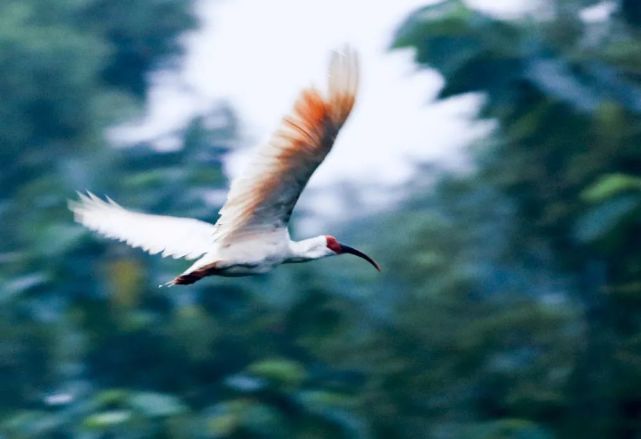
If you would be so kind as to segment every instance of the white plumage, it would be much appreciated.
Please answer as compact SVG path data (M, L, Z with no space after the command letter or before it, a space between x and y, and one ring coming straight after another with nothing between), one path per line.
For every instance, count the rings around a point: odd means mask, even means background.
M330 64L328 91L326 97L313 88L303 90L292 111L283 121L268 143L259 147L249 169L233 182L226 202L215 225L194 219L147 214L127 210L111 200L104 201L92 194L80 195L78 201L70 201L70 209L74 212L76 221L108 238L113 238L153 254L198 260L182 274L167 284L189 284L209 275L235 276L263 273L282 263L306 261L349 252L365 259L379 269L378 264L361 252L339 243L332 236L324 235L297 242L291 241L287 228L293 208L312 174L329 152L340 129L353 108L358 84L358 63L356 54L350 49L333 54Z
M162 252L162 257L168 257L190 259L196 259L208 252L214 244L214 225L195 219L148 214L131 211L126 209L109 199L105 202L91 193L84 195L79 193L79 202L70 202L70 209L74 212L76 221L106 237L111 238L124 242L133 247L142 249L151 254L157 254Z

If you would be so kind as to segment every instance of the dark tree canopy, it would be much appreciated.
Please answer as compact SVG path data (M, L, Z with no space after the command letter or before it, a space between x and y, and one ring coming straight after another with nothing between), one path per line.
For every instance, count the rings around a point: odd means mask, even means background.
M173 134L177 150L162 152L147 142L116 149L105 140L104 130L139 114L149 90L149 75L156 69L174 68L181 54L181 37L197 24L190 0L4 0L0 5L0 245L0 436L14 438L58 437L97 438L470 438L635 437L641 435L641 223L641 79L640 8L635 1L619 0L609 17L587 22L581 13L598 1L552 0L537 14L507 20L481 13L460 0L449 0L415 11L398 29L394 47L414 48L419 67L436 69L446 79L438 100L473 93L483 96L479 119L492 120L496 128L468 148L472 169L457 175L419 164L405 200L385 211L367 212L334 230L343 239L381 259L383 274L343 258L285 267L268 276L245 279L212 279L189 288L159 289L155 286L186 268L185 261L162 260L91 235L75 224L65 202L80 188L108 194L126 207L213 221L228 184L223 175L222 157L237 141L238 124L232 110L221 102Z
M530 419L540 422L565 437L630 437L639 434L638 416L640 411L637 337L641 334L641 255L638 251L641 233L641 178L641 92L638 2L621 1L611 16L593 22L585 20L580 12L598 2L550 1L545 15L504 22L468 8L462 1L451 0L415 12L398 32L396 45L415 47L417 62L441 71L447 82L440 95L443 99L464 93L482 93L484 101L479 116L497 121L496 131L475 151L477 170L469 180L476 185L488 185L509 203L513 220L508 246L535 264L542 260L553 265L569 282L563 294L577 301L583 331L574 366L560 395L563 406Z

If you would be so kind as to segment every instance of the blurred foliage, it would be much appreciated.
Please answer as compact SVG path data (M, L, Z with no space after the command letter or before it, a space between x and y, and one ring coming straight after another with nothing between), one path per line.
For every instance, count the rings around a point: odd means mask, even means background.
M489 187L499 199L490 204L508 206L500 221L509 223L509 229L501 231L495 221L492 232L501 236L487 239L486 246L499 239L505 247L490 260L487 273L496 272L498 260L521 267L522 274L535 277L522 290L535 300L554 304L559 322L543 325L556 350L565 344L565 350L546 359L541 349L526 363L531 367L541 360L542 370L556 377L557 387L545 388L546 380L520 368L531 388L531 401L522 406L522 397L505 399L500 411L493 413L475 412L486 423L503 417L526 419L562 437L637 437L641 432L641 383L638 372L641 299L641 254L638 250L640 242L641 102L639 2L613 2L611 11L593 20L586 19L588 8L611 9L602 1L548 1L537 14L504 21L472 9L460 0L449 0L414 12L397 33L396 46L416 48L416 62L440 71L446 79L440 99L471 92L483 95L480 117L497 121L495 132L473 150L476 170L455 184L469 185L464 194L469 197ZM555 301L545 300L549 286L537 285L535 278L564 280L555 287ZM517 271L508 265L500 281L503 289ZM463 217L476 230L483 223L465 213ZM567 328L553 337L561 321ZM511 319L519 313L513 306L508 312ZM473 288L489 283L474 281ZM511 382L510 393L520 388ZM526 337L531 341L538 338L532 333ZM465 239L464 248L469 251L469 240ZM480 257L471 267L482 264ZM488 256L486 247L479 256ZM561 366L562 375L553 371Z
M208 279L188 288L158 289L157 285L185 268L185 263L150 257L120 244L97 238L74 224L65 204L78 188L107 193L128 208L213 220L226 192L221 160L238 136L234 113L222 103L162 140L177 147L163 152L146 143L113 149L104 139L105 129L135 117L144 103L152 70L172 68L181 50L179 35L195 26L191 2L178 0L113 1L99 0L6 0L0 4L0 160L0 243L0 437L157 438L475 438L634 437L641 435L641 257L639 252L641 201L641 49L638 2L621 0L610 16L587 22L581 13L598 1L550 0L538 15L502 20L477 11L458 0L449 0L415 11L397 31L396 47L414 47L418 64L440 71L446 80L439 99L475 92L484 98L479 117L496 121L496 129L470 149L474 169L459 176L424 168L407 188L408 197L394 210L363 215L338 231L342 239L382 259L383 275L356 261L332 260L287 267L265 277L237 279Z

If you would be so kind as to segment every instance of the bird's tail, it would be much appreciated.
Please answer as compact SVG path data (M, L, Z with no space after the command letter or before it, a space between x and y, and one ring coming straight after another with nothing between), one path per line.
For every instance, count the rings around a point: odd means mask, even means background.
M159 285L159 287L171 287L177 285L189 285L194 283L205 277L216 273L217 269L217 263L211 263L199 268L192 271L187 270L186 272L163 284Z
M206 276L201 274L197 271L194 272L180 275L169 281L163 284L159 285L159 287L172 287L176 285L189 285L194 283Z

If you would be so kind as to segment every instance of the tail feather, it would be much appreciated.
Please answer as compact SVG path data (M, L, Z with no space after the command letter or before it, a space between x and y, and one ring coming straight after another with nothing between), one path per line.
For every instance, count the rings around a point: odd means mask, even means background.
M207 276L214 274L216 270L216 263L212 263L198 269L194 270L190 272L186 272L176 277L170 281L160 285L159 287L171 287L177 285L189 285L194 283Z
M192 273L184 274L176 277L170 281L163 284L159 285L159 287L172 287L176 285L188 285L192 284L196 282L204 277L204 275L200 275L197 271Z

